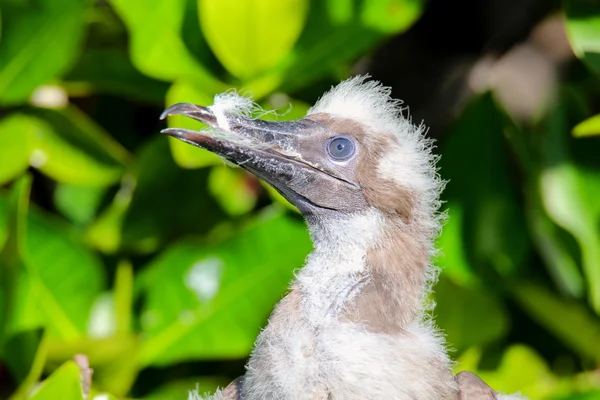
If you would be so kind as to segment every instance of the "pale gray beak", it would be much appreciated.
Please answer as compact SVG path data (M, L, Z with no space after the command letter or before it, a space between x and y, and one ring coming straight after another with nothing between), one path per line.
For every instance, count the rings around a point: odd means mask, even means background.
M299 142L306 139L312 129L318 129L320 124L309 119L278 122L266 121L235 115L224 115L225 121L220 120L210 108L186 103L179 103L170 107L163 112L161 119L171 115L184 115L209 125L212 129L204 131L196 131L187 129L171 128L164 129L162 133L172 136L192 145L208 150L247 170L271 185L305 214L325 209L338 210L340 201L322 193L336 193L335 188L356 191L360 189L356 186L308 163L300 155Z

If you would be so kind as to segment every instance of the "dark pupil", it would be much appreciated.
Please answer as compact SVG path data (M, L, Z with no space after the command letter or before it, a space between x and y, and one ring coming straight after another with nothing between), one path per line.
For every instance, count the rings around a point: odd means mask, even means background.
M344 137L338 137L331 140L329 144L329 153L331 157L338 160L342 159L346 159L350 157L354 152L354 146L352 142L348 139Z

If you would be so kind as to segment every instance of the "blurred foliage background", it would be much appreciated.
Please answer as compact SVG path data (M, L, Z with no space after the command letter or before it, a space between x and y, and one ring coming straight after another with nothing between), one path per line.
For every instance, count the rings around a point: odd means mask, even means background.
M299 118L326 89L354 73L367 73L393 87L395 97L404 98L416 123L424 120L439 143L441 175L450 181L444 197L450 218L438 243L443 251L437 262L444 270L434 292L438 305L433 316L446 334L459 370L473 369L498 390L544 399L600 399L600 114L600 14L598 0L471 0L467 1L377 0L0 0L0 399L82 399L80 368L72 359L76 353L86 354L94 371L90 399L185 399L190 388L210 391L241 374L254 339L311 246L301 217L277 195L240 169L227 168L216 156L158 134L165 125L157 119L164 106L183 101L209 105L215 94L235 87L286 119ZM195 128L194 121L174 118L167 124Z

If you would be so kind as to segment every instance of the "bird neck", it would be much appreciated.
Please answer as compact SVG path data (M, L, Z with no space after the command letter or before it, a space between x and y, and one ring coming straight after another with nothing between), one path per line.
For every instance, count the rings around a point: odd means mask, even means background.
M373 208L365 212L344 216L307 217L309 228L314 244L314 251L308 256L306 266L298 273L292 289L300 294L302 310L313 324L318 324L327 321L354 322L363 324L373 331L391 333L404 329L420 313L427 280L429 260L428 239L418 235L419 230L404 223L400 218L395 219Z

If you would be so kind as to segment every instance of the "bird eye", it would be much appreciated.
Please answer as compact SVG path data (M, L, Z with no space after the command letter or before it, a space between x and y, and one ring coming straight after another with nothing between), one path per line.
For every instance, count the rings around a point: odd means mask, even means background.
M333 160L340 161L346 160L353 156L355 152L355 146L352 140L346 137L342 136L338 136L330 139L329 141L327 150L329 155Z

